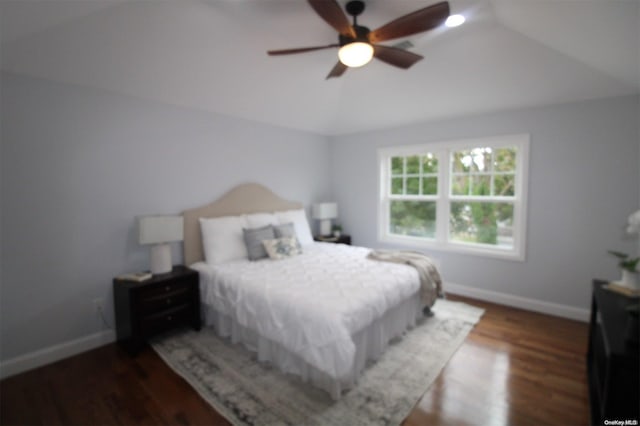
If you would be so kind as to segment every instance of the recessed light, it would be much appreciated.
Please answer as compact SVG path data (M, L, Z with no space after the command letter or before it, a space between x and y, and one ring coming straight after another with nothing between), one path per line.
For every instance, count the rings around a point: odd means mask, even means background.
M461 15L457 14L453 15L450 15L445 22L445 25L450 28L459 26L465 22L465 17Z

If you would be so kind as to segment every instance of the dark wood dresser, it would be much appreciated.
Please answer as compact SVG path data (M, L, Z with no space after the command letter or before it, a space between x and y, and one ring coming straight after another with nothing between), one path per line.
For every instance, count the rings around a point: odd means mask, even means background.
M135 354L141 349L149 337L179 325L188 325L199 331L201 326L199 284L199 273L184 266L174 266L171 272L155 276L145 281L140 282L117 279L113 280L114 303L117 339L130 353Z
M631 298L605 289L606 281L594 280L589 333L589 343L587 359L587 365L591 414L591 424L596 425L606 424L605 421L621 420L623 424L627 420L632 422L626 424L638 424L640 403L639 390L640 378L639 369L640 363L637 336L635 341L628 339L630 315L627 308L633 306L637 309L639 298Z

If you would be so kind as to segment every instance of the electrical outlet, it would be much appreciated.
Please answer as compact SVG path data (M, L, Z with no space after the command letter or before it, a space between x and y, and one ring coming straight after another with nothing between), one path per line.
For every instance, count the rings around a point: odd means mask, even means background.
M94 313L95 311L96 315L100 315L100 313L102 310L104 302L104 299L102 298L95 298L94 300L93 298Z
M96 318L102 330L106 329L110 329L112 328L109 324L105 316L105 310L104 312L105 302L104 298L93 298L93 305Z
M101 328L103 327L103 313L104 299L102 298L94 298L93 301L94 314L97 322L99 323Z

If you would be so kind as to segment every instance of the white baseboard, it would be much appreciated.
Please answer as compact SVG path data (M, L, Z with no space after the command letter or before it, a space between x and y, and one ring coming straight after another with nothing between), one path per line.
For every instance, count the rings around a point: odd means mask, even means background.
M522 297L504 293L470 287L463 285L448 282L444 284L445 292L477 299L494 303L542 313L584 322L588 322L590 317L590 310L560 304Z
M0 363L0 379L1 379L63 359L107 344L116 340L115 332L112 330L106 330L88 336L55 345L8 360Z

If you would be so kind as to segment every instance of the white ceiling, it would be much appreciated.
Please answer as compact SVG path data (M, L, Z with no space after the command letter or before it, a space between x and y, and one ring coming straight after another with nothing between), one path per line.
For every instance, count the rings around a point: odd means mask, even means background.
M415 45L411 50L426 57L406 72L375 60L361 69L350 69L339 79L324 80L337 60L337 51L329 50L279 57L267 57L266 50L337 43L336 31L318 17L304 0L38 0L0 0L0 55L2 69L56 81L109 90L144 98L327 135L351 133L455 116L627 94L640 93L640 0L450 0L452 12L466 15L467 23L455 29L440 29L408 38ZM373 29L395 18L431 4L436 0L366 0L367 7L358 22Z

